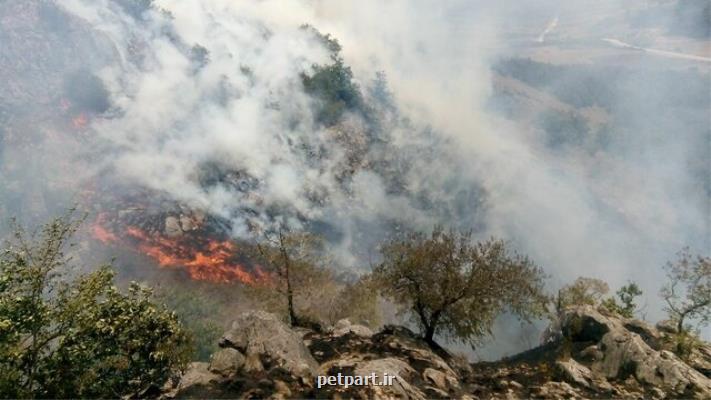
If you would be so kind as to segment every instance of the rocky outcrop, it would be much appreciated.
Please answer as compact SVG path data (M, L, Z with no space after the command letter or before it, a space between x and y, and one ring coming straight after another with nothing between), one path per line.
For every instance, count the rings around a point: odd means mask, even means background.
M344 320L321 332L291 328L270 313L252 312L241 315L219 342L221 349L212 355L210 363L193 363L179 381L165 390L164 397L187 398L401 398L406 399L459 398L505 399L528 398L558 399L563 398L711 398L711 383L701 370L693 366L711 362L711 354L704 345L693 353L695 360L686 362L664 348L666 333L644 322L624 319L602 313L589 306L566 310L557 322L558 340L499 362L468 364L439 348L434 349L409 330L403 327L387 326L377 333ZM356 377L376 377L375 382L359 382ZM386 376L393 377L391 384L382 384ZM324 384L329 375L335 382Z
M249 368L258 370L262 369L269 370L275 368L280 368L293 375L305 379L311 379L318 365L304 343L301 336L272 314L259 311L244 313L234 322L231 329L224 334L219 343L219 347L236 349L254 364Z
M343 336L348 334L352 334L363 337L371 337L373 334L372 330L365 326L356 324L352 324L348 319L343 319L338 321L330 332L332 336L338 337Z
M582 343L589 345L590 341L602 351L602 358L587 363L589 369L602 378L621 381L632 377L645 388L658 388L675 397L711 398L711 380L690 366L670 351L661 349L662 334L650 326L640 322L625 322L617 318L604 315L591 307L582 307L566 311L561 318L565 339L569 341L573 348ZM574 353L573 358L577 357L580 353Z
M310 347L320 363L319 375L331 375L345 374L357 376L365 376L373 374L381 380L386 375L395 377L391 385L346 388L342 387L327 387L325 393L329 396L381 398L386 397L419 399L456 397L465 394L459 384L462 378L441 355L437 354L423 341L412 332L402 327L387 327L380 332L369 337L350 332L344 336L331 335L310 337Z

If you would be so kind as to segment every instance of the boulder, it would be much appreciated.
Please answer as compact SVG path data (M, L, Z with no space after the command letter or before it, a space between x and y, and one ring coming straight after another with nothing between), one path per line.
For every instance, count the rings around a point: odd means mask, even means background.
M566 382L557 382L551 381L537 387L533 387L531 392L535 398L568 399L577 398L581 397L575 389Z
M422 375L425 380L432 384L437 388L446 391L449 389L449 383L447 379L447 375L440 371L430 368L426 368Z
M555 366L558 373L565 381L585 387L589 388L593 379L593 374L587 367L577 362L573 359L565 361L557 361Z
M611 328L610 319L589 306L584 306L566 310L561 317L561 330L564 337L574 342L599 342L605 334L607 334Z
M390 357L375 360L367 361L357 366L354 372L355 375L366 376L375 373L378 378L382 379L386 375L396 377L392 381L392 385L371 386L375 398L394 398L420 399L424 400L426 397L423 392L409 382L416 372L409 364L399 359Z
M691 353L688 358L687 363L693 368L701 373L708 378L711 378L711 346L707 343L701 343L698 348L693 349Z
M667 334L673 334L677 333L677 324L670 320L662 320L664 321L659 321L656 325L656 329L660 332Z
M637 320L629 320L624 322L624 327L628 330L637 334L651 347L656 350L661 350L663 335L659 331L652 326L647 323L643 321Z
M170 389L165 393L165 397L170 398L212 398L225 396L226 392L221 386L222 378L221 376L210 371L207 363L203 362L194 362L189 364L185 372L181 377L179 382L174 388Z
M239 316L233 323L231 329L224 334L219 343L220 347L237 349L248 358L254 364L254 357L258 358L264 368L268 370L275 367L283 368L295 376L304 377L310 377L319 366L302 340L301 336L292 330L287 325L272 314L260 311L250 311Z
M224 376L229 376L238 372L245 363L245 357L238 350L231 348L223 348L213 354L210 361L209 370L214 373Z
M164 231L166 235L172 237L179 236L183 234L178 217L170 216L165 219L165 227Z
M711 380L685 363L672 353L665 350L657 351L646 342L641 335L628 329L620 319L603 315L591 307L587 306L566 310L561 318L563 331L567 339L572 342L594 342L603 353L603 358L590 363L590 371L607 378L622 380L632 377L641 384L658 387L669 391L676 396L703 398L711 398ZM654 332L650 326L644 326L644 330L650 330L645 335L651 337L657 336L659 332Z
M603 352L600 350L599 346L595 345L591 345L580 351L579 356L583 361L593 362L601 360L604 356Z
M331 335L335 337L339 337L348 334L353 334L357 336L364 337L370 337L374 334L370 329L362 325L353 324L347 319L340 319L333 328Z

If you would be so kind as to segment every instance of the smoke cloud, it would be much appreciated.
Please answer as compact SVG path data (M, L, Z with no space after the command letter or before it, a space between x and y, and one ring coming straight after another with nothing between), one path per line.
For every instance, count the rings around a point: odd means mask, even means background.
M229 221L233 236L245 239L255 227L267 228L280 224L317 231L329 237L342 267L362 268L374 259L376 243L403 228L429 230L436 224L474 230L478 237L501 236L542 265L551 276L552 290L582 275L606 279L614 289L629 280L638 281L645 292L648 319L659 319L662 309L656 295L663 277L661 266L685 245L702 254L711 249L709 163L711 141L708 92L709 64L699 60L691 65L652 55L613 54L602 38L616 38L646 46L657 45L652 36L634 36L629 32L647 32L644 26L676 23L662 16L671 6L645 7L644 2L598 1L555 2L549 1L484 2L267 0L256 2L205 0L186 2L157 1L157 8L133 15L120 2L105 0L62 0L57 3L92 28L113 61L88 66L107 88L111 107L90 123L97 138L90 148L79 144L75 154L96 153L81 175L101 176L144 187ZM344 64L349 66L368 106L346 111L334 126L318 122L319 100L305 90L303 79L335 61L325 39L304 23L339 40ZM541 73L537 76L522 74L510 60L526 60ZM601 85L607 88L593 103L575 93L594 93ZM546 43L567 40L574 44L554 53ZM578 130L586 133L577 141L566 140ZM4 165L15 162L5 147Z

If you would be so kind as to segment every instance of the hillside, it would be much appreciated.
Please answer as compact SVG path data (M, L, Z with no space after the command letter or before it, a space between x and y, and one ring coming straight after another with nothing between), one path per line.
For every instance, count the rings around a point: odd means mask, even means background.
M588 398L711 399L711 83L711 8L707 0L454 0L443 2L400 0L189 0L0 0L0 398L461 398L465 399ZM393 385L344 384L387 373Z

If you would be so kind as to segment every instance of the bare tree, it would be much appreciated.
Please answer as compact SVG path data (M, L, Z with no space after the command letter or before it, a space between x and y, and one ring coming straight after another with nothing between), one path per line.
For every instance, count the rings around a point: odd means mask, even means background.
M706 326L711 318L711 258L704 256L692 256L686 248L679 253L677 262L667 264L665 268L669 282L661 289L661 295L666 303L666 309L672 320L676 322L678 332L683 333L687 331L684 323L690 320L697 320L700 326Z
M329 280L328 271L320 267L324 260L320 250L322 243L319 237L306 233L288 233L281 229L274 233L264 233L263 238L256 246L257 252L262 262L266 263L274 269L279 280L276 288L286 299L287 313L291 326L300 326L304 324L304 319L299 316L295 304L295 293L298 288L303 288L317 280Z

